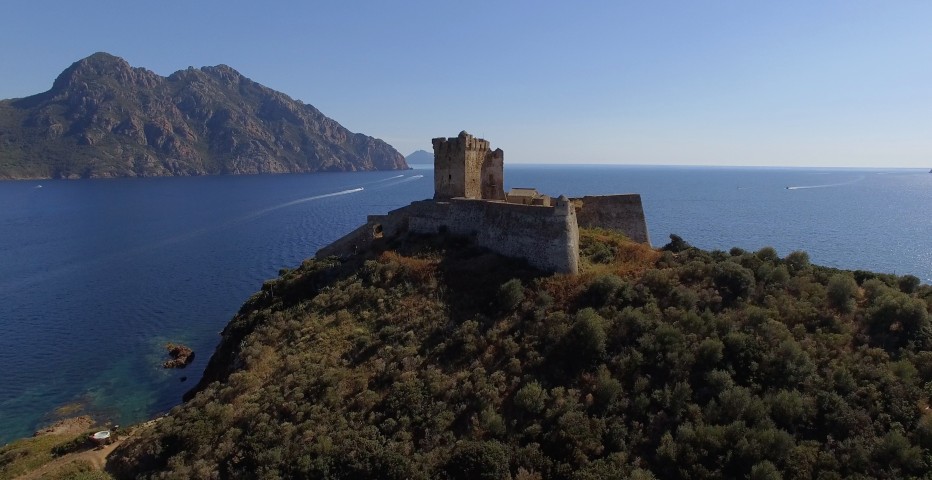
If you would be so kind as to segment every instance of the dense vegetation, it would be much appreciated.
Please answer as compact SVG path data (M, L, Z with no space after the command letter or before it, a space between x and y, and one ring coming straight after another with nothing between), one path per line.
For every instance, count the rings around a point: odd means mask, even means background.
M913 277L842 271L812 265L803 251L780 258L773 249L704 252L676 237L660 252L605 231L582 232L584 272L578 276L545 276L520 264L448 239L405 239L363 258L310 260L262 286L227 327L218 356L228 363L225 370L212 362L214 381L150 430L123 444L111 462L114 474L127 477L496 478L640 478L900 478L926 475L932 465L932 418L927 401L932 390L931 289Z

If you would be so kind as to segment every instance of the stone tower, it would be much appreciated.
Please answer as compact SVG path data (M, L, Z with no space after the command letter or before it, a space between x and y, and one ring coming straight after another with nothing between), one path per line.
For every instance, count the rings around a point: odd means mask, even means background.
M445 199L461 197L473 199L504 200L503 177L503 152L500 148L491 152L488 141L474 137L463 130L457 137L445 138L433 138L434 158L435 199Z

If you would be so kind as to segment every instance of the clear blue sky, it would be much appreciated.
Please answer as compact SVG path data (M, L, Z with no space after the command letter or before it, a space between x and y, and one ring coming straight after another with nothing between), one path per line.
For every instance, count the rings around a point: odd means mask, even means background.
M615 1L601 2L487 1L455 2L400 1L256 2L199 0L162 2L32 0L5 3L0 38L0 98L21 97L47 90L58 73L74 61L103 50L163 75L191 66L227 64L256 81L311 104L350 129L384 139L404 154L430 147L430 137L455 135L463 128L506 150L505 162L932 167L932 1Z

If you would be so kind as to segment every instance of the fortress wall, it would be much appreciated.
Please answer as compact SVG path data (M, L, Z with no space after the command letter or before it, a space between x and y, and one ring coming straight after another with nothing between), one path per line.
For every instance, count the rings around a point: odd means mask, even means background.
M573 199L577 206L577 220L580 228L603 228L621 231L633 241L650 244L649 235L640 195L638 194L587 196Z
M572 206L561 213L558 208L464 199L452 199L448 201L418 201L383 215L371 215L365 224L317 252L316 257L324 257L332 255L347 256L369 247L376 238L396 236L406 231L422 234L435 234L443 232L468 237L478 245L506 256L525 259L532 265L542 270L563 273L578 273L579 239L576 215Z
M356 229L317 251L315 255L318 259L330 256L344 256L353 254L368 247L376 237L374 234L374 224L367 222Z
M504 255L524 259L534 266L543 270L564 273L577 273L579 242L575 214L571 207L568 214L557 214L556 208L469 200L465 199L453 199L448 202L414 202L408 224L410 231L423 234L433 234L443 231L469 237L477 244Z
M318 250L314 256L321 258L333 255L344 256L355 254L359 250L363 250L369 247L374 240L384 236L389 237L396 236L408 229L409 214L406 212L413 207L407 206L392 211L384 215L368 215L366 223L328 245Z

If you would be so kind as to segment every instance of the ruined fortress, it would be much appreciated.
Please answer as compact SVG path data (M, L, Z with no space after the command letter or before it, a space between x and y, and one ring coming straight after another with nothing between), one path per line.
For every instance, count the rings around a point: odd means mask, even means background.
M571 199L563 196L554 199L531 188L515 188L506 193L504 189L503 154L502 149L490 150L489 142L462 131L457 137L433 139L435 193L433 199L417 201L383 215L371 215L365 224L317 252L317 257L350 255L367 248L375 239L394 237L405 233L426 234L444 233L466 237L476 244L504 255L523 259L536 268L559 273L576 274L579 268L579 228L604 228L620 231L636 242L650 243L640 195L636 194L589 196Z

